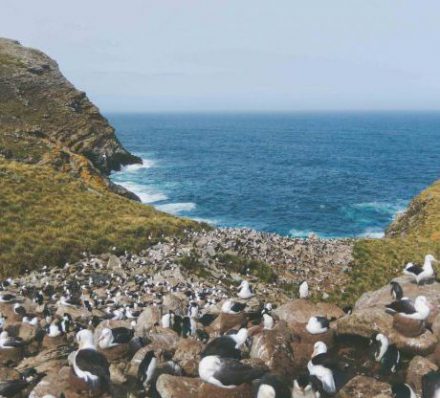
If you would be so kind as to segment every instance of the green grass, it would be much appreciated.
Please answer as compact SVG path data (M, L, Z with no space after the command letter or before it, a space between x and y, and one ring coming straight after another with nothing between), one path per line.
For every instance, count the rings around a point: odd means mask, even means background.
M194 249L190 253L181 257L178 262L182 267L184 269L190 273L198 276L202 278L210 277L208 276L212 275L206 270L205 266L200 262L201 258Z
M345 293L336 297L335 301L347 303L352 303L364 292L376 289L388 283L394 277L402 274L403 265L409 262L423 262L425 254L432 254L440 259L440 182L436 182L425 190L411 202L407 212L389 227L386 238L378 240L359 240L354 247L354 267Z
M65 173L59 173L48 167L0 160L0 276L13 275L42 265L55 266L77 259L85 249L93 253L100 253L108 251L114 246L121 250L139 251L158 241L164 235L178 235L183 233L185 229L200 229L206 226L187 220L174 217L158 211L152 208L124 198L103 189L92 189L87 185Z
M277 276L271 266L261 261L256 260L235 255L227 253L218 256L218 262L223 266L230 272L235 272L244 275L248 273L257 277L263 282L276 282Z

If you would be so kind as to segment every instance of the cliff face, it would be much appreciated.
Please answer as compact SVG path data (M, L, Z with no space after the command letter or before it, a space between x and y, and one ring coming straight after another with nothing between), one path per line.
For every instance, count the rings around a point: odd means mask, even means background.
M66 164L66 159L75 164L72 154L83 155L97 172L106 175L124 165L141 162L139 158L126 151L116 138L114 130L87 97L85 93L77 90L61 73L56 62L38 50L27 48L14 41L0 38L0 153L7 158L30 163L48 162L57 167Z

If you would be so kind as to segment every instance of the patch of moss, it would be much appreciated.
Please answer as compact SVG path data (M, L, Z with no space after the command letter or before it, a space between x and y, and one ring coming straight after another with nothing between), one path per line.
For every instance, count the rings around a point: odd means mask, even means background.
M49 150L47 144L42 140L28 133L0 133L0 153L7 158L13 158L14 160L23 161L29 163L38 163Z
M78 259L84 250L97 254L108 251L114 246L121 250L140 251L165 236L182 235L189 229L202 229L201 225L192 221L174 217L107 191L92 189L79 180L45 166L24 164L12 161L8 161L0 159L0 277L14 274L43 265L54 266Z
M235 255L229 253L225 253L218 256L217 261L218 259L219 263L229 271L239 273L243 275L250 274L255 276L259 278L262 282L271 283L277 281L277 275L274 271L271 266L265 263L264 262Z
M184 269L191 273L203 278L207 278L210 274L200 260L200 257L194 249L190 253L181 257L178 262L182 267Z

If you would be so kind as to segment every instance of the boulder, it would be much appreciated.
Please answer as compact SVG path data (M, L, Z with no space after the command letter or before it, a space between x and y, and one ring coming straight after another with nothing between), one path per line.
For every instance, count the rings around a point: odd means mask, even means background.
M176 293L174 294L168 294L164 296L163 301L163 311L164 313L170 310L171 310L178 314L186 314L186 310L188 306L188 300L187 296L182 293Z
M135 328L135 332L136 336L145 337L146 333L156 324L160 322L161 318L161 311L159 307L149 306L139 315Z
M160 350L165 351L175 350L179 339L178 334L174 330L166 328L157 327L147 333L146 337Z
M273 372L289 377L291 375L295 368L294 354L292 349L293 343L293 336L289 329L288 329L286 321L281 321L271 330L264 330L260 333L254 336L250 353L250 357L261 359L266 366Z
M338 319L336 329L338 334L349 334L361 336L369 339L374 332L378 332L383 333L388 336L392 328L393 319L392 316L386 313L383 308L372 307L372 308L359 309L350 314Z
M179 364L184 371L185 375L194 377L198 375L198 369L199 357L201 352L203 348L203 344L199 341L191 339L180 339L177 345L176 351L173 359Z
M164 374L158 377L156 384L156 388L161 397L162 398L174 398L197 397L198 395L198 391L203 382L200 379L196 378L178 377Z
M244 384L236 388L230 389L226 389L214 386L203 382L198 391L197 398L207 398L205 397L214 398L253 398L254 396L252 388L250 384Z
M60 362L64 363L71 350L68 346L60 346L58 347L41 351L35 356L28 357L23 360L17 368L17 370L21 371L27 368L34 367L37 371L42 372L46 371Z
M157 390L162 398L186 398L190 397L197 398L253 398L253 393L251 385L244 385L231 389L220 388L203 382L197 378L180 377L163 374L158 379L156 385Z
M421 395L422 390L422 386L421 382L422 376L429 372L433 370L437 371L439 367L427 359L423 357L419 356L415 356L410 362L407 371L406 379L406 383L414 387L416 393Z
M298 324L306 324L311 316L325 316L330 319L333 318L339 319L346 314L334 304L324 303L319 303L315 304L310 301L303 299L295 299L284 304L274 310L274 314L279 317L280 320L285 320L290 327L294 327Z
M392 398L392 394L390 385L386 383L376 380L375 378L364 376L359 375L350 380L338 393L337 396L339 398Z
M408 276L403 276L395 279L401 286L405 296L414 299L420 295L424 295L428 300L436 309L440 304L440 283L436 282L417 286L412 280L412 278ZM386 304L392 303L392 298L390 294L390 286L387 285L373 292L365 292L355 304L354 310L364 309L374 307L384 308ZM437 309L432 311L428 320L431 323L440 311Z
M349 334L369 338L375 332L379 332L385 334L389 338L391 342L396 344L399 349L409 354L416 355L427 355L433 352L437 343L437 339L430 331L426 330L420 335L416 337L406 337L393 328L393 317L385 312L383 308L375 307L369 307L356 310L350 315L340 318L337 322L337 334Z
M114 271L117 270L119 271L122 265L122 263L120 259L116 255L112 254L109 257L107 264L107 268Z
M246 320L246 316L244 313L234 314L229 314L221 313L205 330L211 335L219 335L223 334L229 330L234 328L239 329Z
M69 367L64 367L60 370L55 372L53 371L48 373L34 388L30 393L28 398L44 398L49 396L58 397L62 394L67 398L81 398L85 395L83 393L79 393L73 390L70 386L68 381L69 377L70 369Z

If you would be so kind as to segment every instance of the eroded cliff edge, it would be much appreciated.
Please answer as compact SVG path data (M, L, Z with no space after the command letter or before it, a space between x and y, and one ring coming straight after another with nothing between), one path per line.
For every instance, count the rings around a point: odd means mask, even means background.
M76 89L61 73L56 62L40 51L25 47L16 41L0 38L0 152L5 158L32 164L49 164L57 170L68 171L85 179L92 178L95 183L101 183L116 192L136 199L135 195L129 193L124 189L111 183L106 177L112 170L118 170L125 165L142 162L139 158L129 153L117 139L114 130L100 113L97 107L89 101L85 93Z

